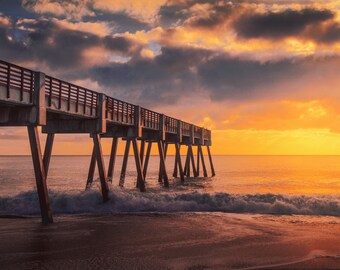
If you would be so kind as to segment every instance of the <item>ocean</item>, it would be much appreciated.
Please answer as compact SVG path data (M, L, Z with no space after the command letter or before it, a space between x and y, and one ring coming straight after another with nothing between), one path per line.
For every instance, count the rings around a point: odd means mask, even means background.
M207 177L189 178L183 185L178 178L173 178L172 174L174 163L174 156L168 156L166 161L168 174L170 178L170 187L166 188L158 182L158 174L159 160L157 156L151 156L146 181L147 192L141 194L136 188L136 176L134 158L130 155L124 189L118 186L122 157L118 155L113 180L110 189L110 201L102 204L98 175L96 171L96 178L90 190L85 191L90 156L52 156L47 183L51 204L54 214L66 215L71 214L102 214L136 212L213 212L236 213L277 214L318 215L340 216L340 156L213 156L216 174L213 178ZM0 156L0 215L39 215L39 209L32 163L30 156ZM210 176L209 158L205 157L207 168ZM108 159L106 155L105 159L107 168Z

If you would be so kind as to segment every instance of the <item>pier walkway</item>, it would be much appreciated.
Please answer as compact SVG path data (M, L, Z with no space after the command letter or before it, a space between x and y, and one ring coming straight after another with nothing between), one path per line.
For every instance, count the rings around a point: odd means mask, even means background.
M211 143L211 131L206 129L154 111L116 99L106 95L50 76L46 74L28 69L0 60L0 126L26 126L27 128L35 174L37 190L39 198L41 213L43 223L49 223L53 222L52 212L50 207L46 180L48 172L55 134L89 134L93 140L93 150L86 187L90 187L93 181L95 168L97 165L101 186L102 197L104 202L108 200L109 187L108 182L112 180L116 157L117 147L120 138L126 142L119 184L123 187L131 143L132 144L137 174L137 187L142 191L146 190L145 181L151 149L153 144L157 146L160 160L159 171L159 181L163 183L165 187L169 186L168 174L165 161L168 147L172 143L175 147L176 155L173 176L185 181L185 177L200 177L200 162L204 178L208 176L203 153L202 147L206 145L211 171L211 176L215 175L210 149ZM112 146L108 170L105 169L101 144L101 138L112 138ZM46 146L42 154L37 126L42 126L42 132L47 134ZM186 161L182 164L180 153L181 146L186 146ZM197 154L195 159L193 147L197 147Z

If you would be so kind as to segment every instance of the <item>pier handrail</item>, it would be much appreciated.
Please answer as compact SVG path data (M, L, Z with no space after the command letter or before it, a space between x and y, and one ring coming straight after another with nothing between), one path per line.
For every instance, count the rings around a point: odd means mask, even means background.
M73 113L83 114L92 117L99 117L97 108L98 108L99 97L100 93L45 74L45 86L46 106L51 109L63 110L70 113L70 107L73 106ZM35 71L1 60L0 61L0 85L7 87L7 98L10 99L10 87L20 91L20 102L32 104L33 100L34 86L34 77ZM135 115L136 105L105 95L105 116L106 120L127 125L135 125L136 120ZM140 125L145 128L149 129L158 130L162 130L161 123L163 121L165 132L176 134L178 131L178 119L165 115L159 113L149 109L140 107ZM211 131L198 126L181 121L181 131L184 136L199 138L202 136L207 139L211 137ZM28 93L30 98L24 100L24 93Z
M33 102L34 80L34 71L26 68L21 67L17 65L0 60L0 85L7 87L7 98L10 98L10 88L14 88L20 90L20 101L23 102L24 100L24 92L27 92L29 95L29 99L28 103L30 104Z
M160 128L160 120L161 114L156 112L142 107L141 110L141 123L143 127L151 129L159 130Z
M58 109L61 109L62 100L67 101L67 110L70 110L71 102L74 102L76 105L76 112L79 112L79 106L83 104L82 108L84 115L86 111L86 107L90 107L90 115L95 116L97 111L98 93L92 90L82 87L76 85L50 76L46 75L45 80L45 93L48 98L48 102L47 106L51 106L53 96L58 99Z
M106 116L105 114L106 119L110 120L114 122L122 123L130 125L135 125L134 121L135 121L134 117L135 111L135 105L131 104L132 103L125 102L115 98L109 97L111 96L106 96Z

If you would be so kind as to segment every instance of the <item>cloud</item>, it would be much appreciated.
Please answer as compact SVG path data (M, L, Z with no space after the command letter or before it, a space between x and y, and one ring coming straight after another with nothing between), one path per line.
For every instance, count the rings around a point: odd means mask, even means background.
M115 63L100 67L96 67L90 70L89 76L98 82L103 88L107 89L109 94L117 94L122 98L126 98L131 101L136 100L146 103L152 104L159 103L175 103L184 93L192 93L198 90L194 72L195 67L205 55L211 54L207 51L199 50L190 50L170 48L162 48L161 54L153 58L135 58L126 63L120 64Z
M231 4L222 2L215 5L213 5L206 3L202 5L194 5L190 10L196 14L186 21L186 23L193 27L197 27L209 29L221 25L228 20L228 19L233 12L233 7Z
M20 20L15 29L0 27L0 37L2 41L0 44L0 57L5 60L14 61L19 64L21 62L28 62L33 63L41 69L53 70L55 77L58 73L69 78L71 76L66 74L71 71L76 73L91 66L105 62L110 62L110 58L115 55L126 55L138 53L140 49L137 43L124 37L107 35L105 36L100 36L96 34L68 28L70 27L53 19L49 21L45 20L36 21L37 20Z
M293 61L289 59L273 62L268 61L263 63L231 56L227 54L201 49L175 48L162 48L161 54L151 59L134 58L130 61L125 63L116 63L94 68L89 71L89 76L104 88L112 95L119 93L121 98L127 98L131 101L154 104L161 103L175 103L184 96L194 96L205 91L213 100L224 100L255 99L268 94L274 95L275 90L268 90L271 86L285 80L297 77L304 73L303 63Z
M313 28L310 32L310 36L320 43L330 44L335 43L340 41L340 24L336 22L331 22L333 23L328 24L324 27L320 27L322 28L318 30L320 31L314 31Z
M334 13L329 10L319 10L308 8L300 10L292 10L290 9L275 13L271 12L263 13L248 13L240 16L233 24L236 31L239 36L245 38L264 38L277 39L292 36L297 36L303 33L306 29L309 26L330 20L334 18Z
M127 14L131 17L147 23L153 23L156 21L159 10L162 5L165 4L166 0L114 0L116 1L108 0L95 0L92 2L94 10L109 11L113 13L118 13L122 12Z
M139 44L138 44L135 42L122 36L113 36L115 37L110 36L106 36L103 40L105 47L112 51L116 52L129 53L133 53L133 52L138 50Z
M260 97L263 92L266 94L275 94L268 92L269 86L285 80L297 76L302 72L300 63L287 59L276 61L268 61L263 63L256 61L230 57L226 56L222 57L218 55L199 67L199 75L204 86L211 91L211 96L213 100L230 99L246 99Z
M85 16L93 16L95 13L89 9L89 5L90 1L86 0L78 1L80 0L58 0L54 1L46 0L23 0L22 3L25 8L39 14L47 14L53 15L57 17L64 18L74 19L78 20Z
M7 27L11 26L12 23L11 22L10 18L5 16L3 16L0 12L0 26L4 26Z
M135 18L133 18L123 12L113 13L108 10L103 10L99 11L96 11L96 16L85 16L82 21L89 22L93 22L98 23L103 22L107 25L110 26L112 33L123 33L128 32L133 33L140 30L149 30L151 29L150 25Z
M61 28L78 31L90 33L103 37L111 34L111 28L108 23L104 22L82 22L84 21L76 22L70 22L66 20L53 19L52 21L55 23Z

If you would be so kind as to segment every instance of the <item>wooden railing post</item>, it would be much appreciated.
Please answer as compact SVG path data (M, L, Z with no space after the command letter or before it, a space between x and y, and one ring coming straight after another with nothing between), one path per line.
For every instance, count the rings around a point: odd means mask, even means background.
M204 134L204 128L200 128L200 141L199 145L204 145L204 139L205 141Z
M97 97L97 108L96 115L98 119L97 129L98 133L105 133L106 131L106 98L105 94L103 94L99 93ZM86 105L86 101L84 105L85 107Z
M160 116L160 126L159 133L160 131L159 135L160 133L159 137L160 135L159 139L162 141L164 141L166 139L165 132L165 116L166 115L162 114Z
M182 122L181 120L177 120L177 141L178 143L182 143Z
M141 107L139 106L135 106L134 111L134 124L135 128L134 133L132 137L141 137L142 135L142 126L141 121L142 123L141 112Z
M37 125L46 125L46 116L45 95L45 74L41 72L35 72L34 75L34 82L33 103L34 107L32 110L30 120L30 124Z
M190 137L189 144L192 144L190 145L194 144L194 125L192 124L190 124Z

